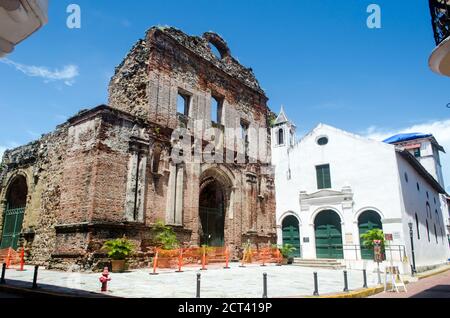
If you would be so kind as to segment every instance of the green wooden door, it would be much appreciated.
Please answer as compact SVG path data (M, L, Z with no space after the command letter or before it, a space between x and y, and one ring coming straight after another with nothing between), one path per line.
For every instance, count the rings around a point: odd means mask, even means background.
M290 257L301 257L301 249L300 238L299 223L294 216L287 216L282 223L282 234L283 244L289 244L295 247L297 249L291 253Z
M316 254L316 258L337 259L343 259L343 248L341 228L341 223L339 215L333 211L323 211L316 217L315 222L315 232Z
M13 249L17 249L18 245L19 237L22 230L22 224L24 216L25 207L22 208L6 209L4 215L4 219L1 243L0 244L0 249L12 247Z
M360 236L373 229L382 229L381 218L377 212L373 211L367 211L362 213L358 219L358 224L360 237L361 255L362 259L370 260L374 260L374 252L372 248L368 248L364 247L363 241Z

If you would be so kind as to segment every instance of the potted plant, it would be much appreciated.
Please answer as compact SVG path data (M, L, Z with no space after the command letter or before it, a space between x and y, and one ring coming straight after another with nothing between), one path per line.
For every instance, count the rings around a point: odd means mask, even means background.
M364 247L370 251L374 251L374 241L380 241L381 251L382 255L382 259L385 260L385 251L386 243L384 233L381 229L372 229L361 235L362 242Z
M291 255L296 249L293 245L289 244L283 244L280 249L280 252L283 258L283 262L282 263L283 265L292 264L294 260L294 259Z
M132 243L125 237L117 239L111 240L106 241L103 247L108 253L108 255L111 259L112 266L111 271L117 273L124 272L126 267L126 260L129 255L134 251L134 247Z

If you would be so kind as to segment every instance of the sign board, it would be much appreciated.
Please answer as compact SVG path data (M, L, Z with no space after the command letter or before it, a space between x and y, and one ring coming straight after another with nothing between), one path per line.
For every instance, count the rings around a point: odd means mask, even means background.
M345 237L346 244L353 244L353 237L352 233L347 233L346 232Z
M393 241L393 234L385 234L385 240L388 241Z
M381 241L379 240L375 240L373 241L374 245L374 261L378 263L384 262L383 261L384 259L382 250L381 245Z
M310 242L310 238L308 237L304 237L303 239L303 243L309 243Z

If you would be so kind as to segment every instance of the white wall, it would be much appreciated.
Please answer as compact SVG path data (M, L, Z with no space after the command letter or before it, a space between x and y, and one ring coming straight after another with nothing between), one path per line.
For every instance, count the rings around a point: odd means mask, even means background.
M281 226L282 219L288 211L293 211L300 220L301 226L300 232L301 238L309 236L310 244L302 242L303 258L315 258L314 225L314 218L320 210L327 207L336 211L341 216L343 239L343 244L359 244L359 235L357 219L360 213L366 210L376 210L381 216L383 221L389 222L386 226L397 232L401 232L400 220L401 216L400 195L394 146L379 142L370 140L324 125L320 125L296 144L284 158L279 158L276 164L276 179L277 223ZM332 190L340 191L349 185L353 193L353 205L350 210L343 208L342 202L317 206L311 206L308 211L300 211L299 195L300 191L305 191L309 194L317 192L316 165L330 164ZM322 136L329 137L329 144L320 147L315 141ZM287 173L289 166L291 170L291 180L287 180ZM402 237L392 244L404 244ZM349 257L356 254L352 251L348 251Z
M409 234L408 222L413 222L413 233L416 264L416 268L438 265L444 263L448 257L448 243L445 237L445 226L441 208L441 203L439 193L428 184L423 177L418 174L416 170L398 154L398 168L403 196L403 208L404 232ZM419 223L420 239L418 239L415 218L417 212ZM426 224L427 220L429 225L430 241L428 238ZM427 216L427 202L429 203L431 214ZM436 244L434 225L436 225L438 241ZM410 240L407 240L408 250L410 250ZM408 182L406 181L405 172L408 176ZM418 183L420 191L416 188Z
M441 237L440 232L441 227L445 230L438 194L427 183L404 159L398 156L393 145L367 139L326 125L321 124L303 138L293 147L281 147L273 148L274 155L278 231L280 244L282 243L281 226L284 216L294 214L300 221L300 237L303 258L315 258L314 218L320 211L328 209L336 211L341 218L343 244L359 244L358 215L364 211L373 210L381 214L384 232L393 234L395 240L390 244L406 246L409 259L409 215L416 209L424 223L423 213L426 213L426 191L428 191L433 218L430 222L430 244L426 237L426 230L421 230L422 236L416 247L416 267L441 264L448 258L448 242ZM308 206L300 202L300 191L319 196L316 177L316 165L329 164L332 188L336 193L312 200L308 200ZM353 194L353 202L342 201L339 195L344 188ZM345 251L344 258L352 260L361 256L356 251ZM434 237L434 222L438 220L434 214L437 208L440 222L436 223L438 231L438 245ZM324 146L319 146L316 141L321 136L328 136L329 142ZM420 182L421 192L417 192L415 179ZM408 172L409 180L407 184L404 179L404 172ZM309 243L302 242L304 237L309 237ZM291 172L291 180L287 178L289 168ZM421 211L416 207L424 207ZM437 203L433 204L435 196ZM392 257L398 258L398 253Z

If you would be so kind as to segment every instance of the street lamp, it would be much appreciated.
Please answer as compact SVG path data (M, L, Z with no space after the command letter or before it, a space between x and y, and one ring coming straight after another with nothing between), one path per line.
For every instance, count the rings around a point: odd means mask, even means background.
M411 222L408 223L409 229L410 239L411 245L412 263L411 269L412 275L413 277L416 272L415 257L414 247L413 238L413 223Z

